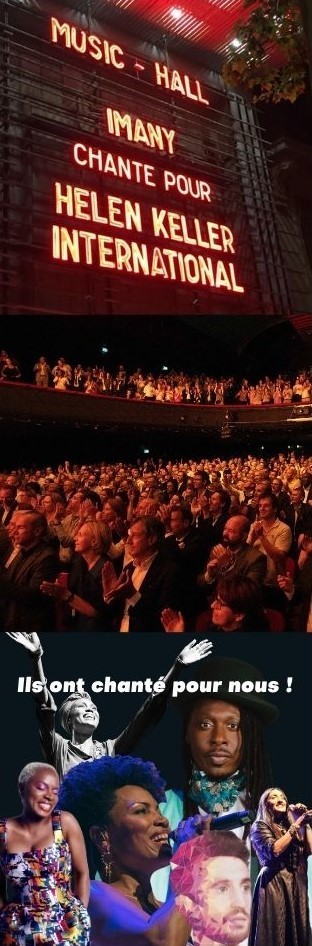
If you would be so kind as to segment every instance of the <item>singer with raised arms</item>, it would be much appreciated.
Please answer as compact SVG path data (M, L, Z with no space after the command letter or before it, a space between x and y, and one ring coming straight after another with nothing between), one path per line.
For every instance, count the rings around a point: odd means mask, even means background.
M66 731L67 739L55 731L55 718L57 707L46 685L46 678L42 663L43 649L38 635L34 633L29 634L22 632L7 632L9 636L26 650L32 661L32 678L42 682L42 692L36 695L38 726L45 761L55 767L61 780L70 768L84 761L89 761L107 755L129 755L142 737L159 722L165 713L172 690L173 681L179 676L182 667L200 661L211 653L212 643L204 638L198 643L194 640L185 646L166 675L161 678L163 685L162 692L154 693L148 698L121 734L114 738L109 738L104 741L94 740L94 734L100 722L99 713L89 694L85 692L70 692L58 711L62 728Z

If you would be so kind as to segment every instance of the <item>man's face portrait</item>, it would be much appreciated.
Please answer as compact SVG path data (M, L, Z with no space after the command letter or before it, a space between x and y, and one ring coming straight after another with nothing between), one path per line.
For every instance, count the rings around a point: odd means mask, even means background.
M191 714L187 728L186 737L189 746L192 759L196 767L214 779L224 778L236 772L240 765L242 756L242 746L241 715L238 706L221 700L207 699L197 700Z
M199 908L198 917L196 924L199 928L194 940L202 946L214 946L218 944L222 946L239 946L248 936L250 921L251 899L251 885L248 866L241 858L230 856L217 856L204 860L194 871L194 899Z

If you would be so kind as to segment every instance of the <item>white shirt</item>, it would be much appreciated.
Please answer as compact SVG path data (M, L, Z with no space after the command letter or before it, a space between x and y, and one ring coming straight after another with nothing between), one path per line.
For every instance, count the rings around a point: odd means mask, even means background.
M140 563L135 567L131 577L132 584L135 589L135 594L130 598L126 598L124 610L119 630L120 632L125 633L129 632L129 625L130 621L129 616L129 608L134 606L139 601L141 596L139 590L151 565L157 554L157 551Z

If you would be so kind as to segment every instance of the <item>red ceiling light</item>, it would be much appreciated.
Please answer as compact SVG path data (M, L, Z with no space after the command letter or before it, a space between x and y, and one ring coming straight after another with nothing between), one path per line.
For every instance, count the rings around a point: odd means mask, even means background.
M250 11L244 7L243 0L183 0L183 8L180 4L168 6L167 0L110 0L117 7L130 10L133 15L155 24L166 32L166 36L174 36L198 45L201 49L206 48L226 56L232 51L230 45L235 39L237 26L237 22L247 20Z

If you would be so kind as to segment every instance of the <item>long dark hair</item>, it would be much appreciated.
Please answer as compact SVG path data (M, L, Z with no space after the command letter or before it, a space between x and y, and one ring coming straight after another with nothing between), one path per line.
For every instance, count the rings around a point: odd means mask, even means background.
M263 792L260 798L256 815L255 824L259 821L265 822L271 829L277 838L279 838L283 832L283 829L287 828L293 822L288 812L288 800L284 791L276 786L267 789ZM287 808L285 814L281 819L280 824L275 822L272 814L267 807L267 801L270 793L275 790L281 791L285 798Z

